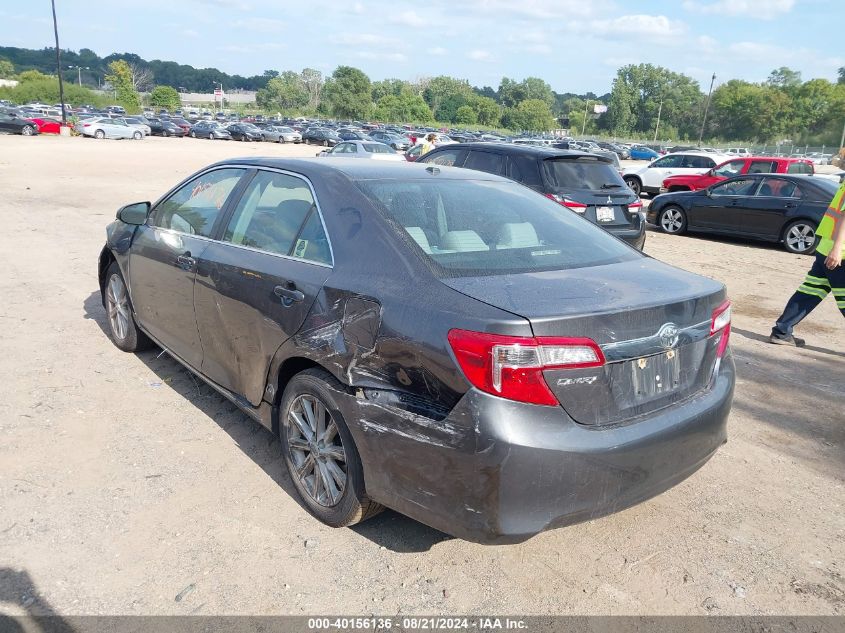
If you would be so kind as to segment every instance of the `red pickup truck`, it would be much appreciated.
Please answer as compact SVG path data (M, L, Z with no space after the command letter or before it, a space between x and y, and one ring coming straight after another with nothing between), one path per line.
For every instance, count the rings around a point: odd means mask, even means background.
M744 174L769 173L814 174L814 168L811 160L799 158L777 157L760 157L753 156L730 159L703 174L694 174L670 176L663 181L660 193L689 190L696 191L731 177Z

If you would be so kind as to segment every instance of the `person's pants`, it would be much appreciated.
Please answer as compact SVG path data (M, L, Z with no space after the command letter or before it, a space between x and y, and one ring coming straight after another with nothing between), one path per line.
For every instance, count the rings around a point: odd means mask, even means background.
M831 292L833 293L837 306L845 317L845 262L833 270L828 269L824 263L826 257L816 253L813 265L800 286L790 299L772 331L773 335L783 337L791 335L795 326L811 312Z

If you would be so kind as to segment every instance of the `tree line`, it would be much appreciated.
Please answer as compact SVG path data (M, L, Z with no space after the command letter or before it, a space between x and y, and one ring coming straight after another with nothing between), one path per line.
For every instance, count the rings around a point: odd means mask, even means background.
M239 88L256 90L257 107L269 113L397 122L442 123L532 131L569 127L573 134L596 134L627 138L677 140L737 141L773 143L788 139L796 143L837 145L845 118L845 68L840 69L837 83L822 79L803 81L800 73L785 67L774 70L765 82L756 83L733 79L718 84L709 99L696 79L652 64L628 64L618 70L610 92L604 95L556 93L544 79L532 76L518 81L504 76L497 87L473 87L467 80L448 76L372 80L360 69L341 65L328 76L313 68L280 71L268 70L259 76L245 77L158 60L148 62L133 53L115 54L101 59L89 49L63 52L63 65L74 66L62 72L69 83L74 80L93 86L90 73L99 73L97 83L107 82L118 95L118 101L130 109L138 107L138 93L152 90L150 105L178 104L178 89L207 92L221 82L226 90ZM55 69L54 49L37 50L0 47L0 78L35 70L48 74ZM594 114L594 105L608 106L606 114ZM36 87L30 82L29 93Z

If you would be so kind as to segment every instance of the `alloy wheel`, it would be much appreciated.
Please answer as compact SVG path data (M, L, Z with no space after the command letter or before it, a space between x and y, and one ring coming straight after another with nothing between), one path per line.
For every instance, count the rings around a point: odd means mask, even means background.
M786 242L791 251L798 252L805 252L811 249L815 243L815 231L809 224L799 223L794 225L787 231L786 238Z
M667 233L676 233L680 231L683 226L683 215L679 210L672 208L665 210L661 216L661 228Z
M34 131L33 127L28 125L27 125L22 128L21 134L25 136L29 136L33 135Z
M347 483L346 454L336 423L329 412L319 399L309 394L299 395L291 404L287 416L287 441L295 472L304 490L313 501L322 506L329 507L336 505L342 499Z
M130 316L128 299L125 286L119 275L113 274L109 280L106 293L107 312L111 329L115 337L121 340L125 340L129 331Z

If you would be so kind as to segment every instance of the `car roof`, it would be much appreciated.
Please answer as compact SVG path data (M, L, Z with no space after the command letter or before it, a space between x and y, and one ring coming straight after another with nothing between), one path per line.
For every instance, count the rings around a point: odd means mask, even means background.
M328 161L315 158L246 157L229 159L215 163L209 167L240 165L293 171L308 177L318 177L329 172L341 173L352 180L417 180L435 178L453 180L462 180L512 182L508 179L492 174L475 170L421 163L370 161L357 160L339 161Z
M574 150L564 150L551 147L499 142L482 142L480 143L463 143L456 146L454 145L442 146L431 151L437 151L442 149L451 150L458 149L494 150L500 153L507 154L532 156L543 160L556 157L567 158L588 157L606 160L603 156L593 153Z

